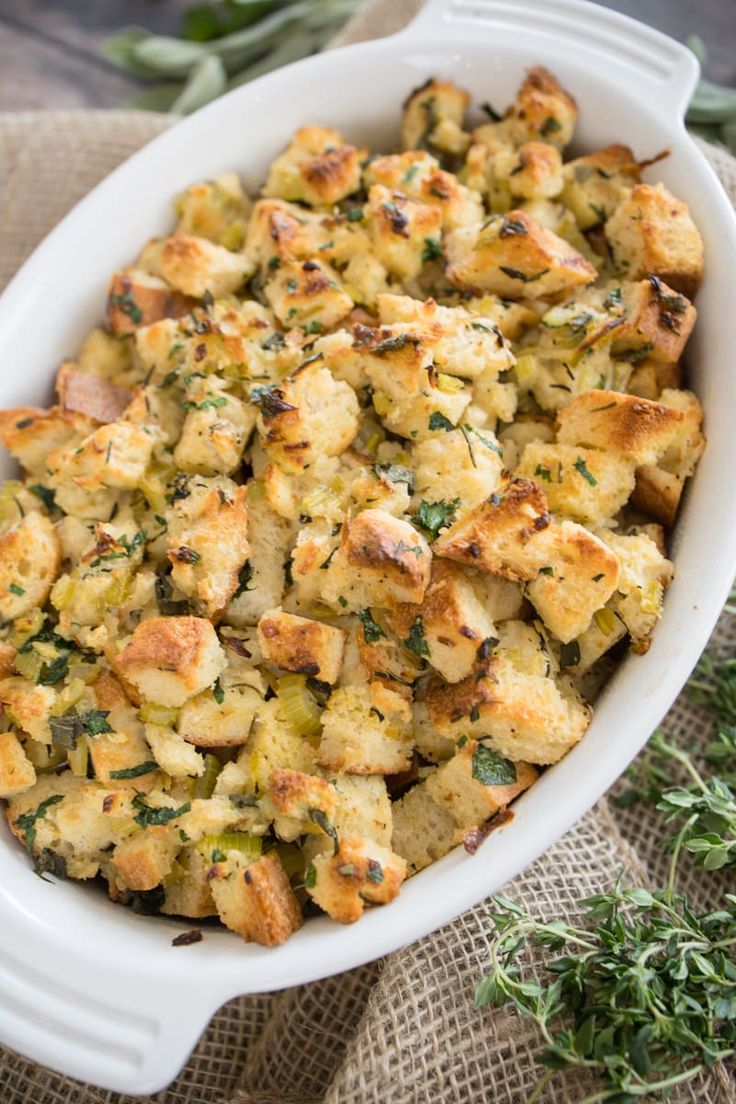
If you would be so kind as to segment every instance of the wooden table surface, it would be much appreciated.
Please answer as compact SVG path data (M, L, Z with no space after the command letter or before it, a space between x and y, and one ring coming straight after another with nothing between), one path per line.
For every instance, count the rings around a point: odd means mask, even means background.
M193 0L0 0L0 110L18 110L40 108L115 107L140 88L99 55L99 43L112 31L133 23L162 33L176 34L182 11ZM736 86L736 0L599 0L607 6L637 17L681 40L691 33L699 33L708 48L707 76L720 83Z

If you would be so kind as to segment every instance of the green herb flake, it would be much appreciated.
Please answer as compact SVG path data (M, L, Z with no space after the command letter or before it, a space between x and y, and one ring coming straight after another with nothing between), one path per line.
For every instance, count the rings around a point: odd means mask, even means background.
M355 207L348 210L345 217L350 222L356 222L365 220L363 210L359 207Z
M562 125L556 117L548 116L540 129L540 135L545 138L554 133L558 132L562 129Z
M539 477L546 482L551 483L551 474L550 469L540 464L538 464L535 469L534 475Z
M15 820L15 826L25 833L25 845L28 852L32 856L36 833L36 824L38 820L44 819L49 808L63 800L63 795L52 795L41 802L33 812L28 812L21 815Z
M384 880L384 875L381 865L377 860L369 859L366 874L366 880L374 884L381 884Z
M442 500L434 502L421 501L415 519L416 523L429 533L431 540L435 539L441 529L452 524L461 499L457 498L449 502Z
M8 590L13 594L17 596L22 596L26 593L25 589L21 587L17 584L13 582L9 584Z
M442 258L442 252L440 240L436 238L429 237L424 239L424 246L421 259L423 264L435 260Z
M110 771L109 776L111 780L120 780L136 778L152 772L158 769L158 764L154 761L148 760L131 767L113 771Z
M135 809L139 810L134 819L139 826L144 829L153 826L162 826L190 811L192 802L187 802L178 807L155 807L149 806L141 794L136 794L132 802Z
M213 696L217 704L219 705L223 704L225 697L225 693L221 685L219 676L213 686Z
M578 456L573 466L580 476L588 482L593 487L598 486L598 481L589 470L583 458Z
M449 432L455 429L454 425L445 415L438 411L434 411L430 416L428 422L428 428L433 431L438 430L443 430Z
M517 772L514 763L502 757L481 742L474 751L472 759L472 777L483 784L489 786L499 786L512 785L517 782Z
M55 505L55 492L41 484L37 484L29 485L28 490L41 500L46 508L49 510L53 509Z
M410 629L409 637L403 640L405 647L419 657L429 657L430 651L425 636L422 616L418 615L415 619Z
M363 634L365 643L373 643L382 637L385 637L385 633L373 618L369 609L357 610L357 616L363 627Z
M304 879L304 884L305 888L310 889L316 885L317 875L316 868L313 863L309 863L306 869Z
M531 274L527 274L520 270L508 266L500 265L500 270L511 279L517 280L524 283L528 283L533 282L539 279L549 271L548 267L536 273Z

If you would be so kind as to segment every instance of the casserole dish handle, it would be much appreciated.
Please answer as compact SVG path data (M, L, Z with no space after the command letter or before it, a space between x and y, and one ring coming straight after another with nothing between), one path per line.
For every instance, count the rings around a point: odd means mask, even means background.
M669 122L682 119L699 77L699 62L688 48L660 32L628 17L585 0L496 0L429 0L410 25L399 33L410 35L413 43L427 35L436 39L445 28L477 26L479 30L490 29L489 52L491 58L499 50L523 40L530 56L534 56L534 39L538 37L544 41L546 58L555 47L560 57L549 62L563 71L577 55L585 58L587 63L599 64L601 74L621 82L630 90L636 90L643 104Z

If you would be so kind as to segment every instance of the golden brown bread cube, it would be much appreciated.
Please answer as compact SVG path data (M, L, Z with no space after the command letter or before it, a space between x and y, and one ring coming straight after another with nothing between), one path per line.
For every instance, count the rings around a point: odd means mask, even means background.
M491 195L493 199L497 188L505 189L510 196L522 199L549 198L557 195L563 188L562 161L559 151L547 142L531 141L525 143L516 150L502 150L493 155L490 163L491 173Z
M558 412L558 439L561 443L585 446L607 450L632 459L639 465L652 463L677 441L681 431L685 415L669 406L619 392L592 389L577 396Z
M349 774L397 774L409 768L413 749L413 738L406 716L406 705L402 696L379 684L381 710L374 705L373 685L345 686L333 691L321 718L323 727L318 756L319 764L329 771L343 771Z
M624 145L614 144L567 162L563 168L564 186L560 199L573 213L580 228L586 230L605 222L619 203L623 193L639 180L639 167L631 149Z
M27 757L19 740L13 732L0 733L0 797L7 799L13 797L34 785L36 778L34 767Z
M30 474L45 476L47 472L46 461L49 454L72 444L78 445L85 435L93 431L93 423L85 416L68 414L57 406L47 410L36 407L25 407L0 411L0 441Z
M136 832L117 843L112 853L111 862L118 888L136 891L148 891L159 885L169 873L180 842L171 828L167 826L153 826Z
M539 138L561 149L571 140L577 117L577 107L574 99L559 83L553 73L541 66L534 66L528 70L525 78L517 92L514 102L506 114L506 119L511 121L514 132L529 140Z
M353 300L343 287L341 279L336 270L324 261L311 258L303 261L284 260L273 272L265 285L264 291L267 299L279 321L286 326L298 325L315 326L322 330L328 330L339 324L353 308Z
M605 232L613 251L615 263L628 279L635 280L650 275L657 276L672 288L693 300L702 279L704 258L702 238L690 215L687 205L673 196L662 184L652 185L640 183L621 201L605 224Z
M254 272L253 262L244 254L232 252L206 238L177 232L162 243L158 260L159 273L169 285L186 295L201 299L208 293L217 299L237 291Z
M343 655L345 634L341 629L327 625L319 621L286 613L278 607L263 613L258 624L258 639L264 659L285 670L306 674L328 683L335 683L339 675Z
M195 847L187 847L176 857L177 877L165 880L165 898L160 911L166 915L181 916L198 919L218 915L216 909L207 876L210 866Z
M428 866L445 855L459 840L460 833L454 820L447 809L431 798L423 781L414 786L393 804L393 830L391 848L407 862L411 874Z
M274 819L274 831L283 840L292 841L321 823L324 828L324 820L332 824L338 804L338 794L334 786L323 778L287 768L276 768L271 772L268 782L266 810Z
M207 238L231 250L242 248L246 223L250 209L250 201L244 192L240 179L235 172L226 172L211 180L191 185L175 201L175 211L180 221L178 229L184 233Z
M505 298L546 298L562 292L568 293L595 280L597 273L595 267L571 245L523 211L514 210L505 215L492 215L480 227L464 228L447 236L445 250L448 260L447 277L456 287L482 292L492 292Z
M333 205L360 187L361 159L366 153L346 143L340 132L328 127L310 126L298 129L284 152L271 164L267 181L263 191L264 196L301 201L313 206Z
M395 517L384 510L372 508L362 511L343 526L342 544L333 558L323 595L327 601L337 602L340 596L344 599L343 608L355 609L370 605L391 607L403 602L421 603L430 579L432 553L424 537L407 521Z
M557 443L534 441L525 446L516 470L520 477L534 481L543 487L550 510L586 524L595 525L615 516L631 496L635 484L634 461L607 451Z
M336 854L323 854L316 856L306 876L307 891L312 899L334 919L341 923L353 923L363 915L366 904L386 904L395 898L406 875L406 863L402 858L391 851L372 842L355 836L343 836Z
M451 82L431 78L412 92L404 102L401 127L401 145L404 150L416 150L430 147L444 153L459 154L464 152L470 140L469 136L463 130L463 118L470 101L469 94Z
M186 700L212 684L225 667L225 657L211 623L202 617L151 617L139 625L117 659L115 666L125 680L133 686L144 700L170 707L182 706Z
M278 946L303 925L301 910L276 851L272 849L255 862L249 863L236 853L230 853L227 863L218 863L210 869L210 886L217 911L222 922L246 941L254 941L266 946Z
M397 191L392 191L380 185L374 185L369 192L368 204L365 209L365 218L375 254L390 274L400 280L410 280L419 275L425 261L441 256L440 241L442 226L442 214L438 207L420 203Z
M469 738L454 756L428 775L425 782L427 793L439 805L448 811L459 828L467 828L481 824L512 801L535 781L538 773L534 767L522 761L514 762L501 758L489 748L475 740Z
M612 346L612 355L616 357L634 352L638 358L644 356L650 361L671 365L679 360L696 321L697 311L685 296L675 291L656 276L650 275L646 279L633 283L623 283L622 288L626 323L616 329Z
M403 153L374 158L365 168L364 177L367 186L381 184L392 190L399 190L423 203L436 206L442 211L444 227L448 229L476 224L483 218L483 207L480 193L462 185L454 174L442 170L434 157L424 151L414 150Z
M43 607L58 574L61 562L61 551L59 539L53 523L43 514L35 511L26 514L17 526L0 536L0 617L7 622L19 617L37 607Z
M164 318L180 318L192 308L193 300L170 286L164 279L140 269L125 269L113 275L109 287L106 308L106 319L108 330L117 337L133 333L141 326L145 326Z

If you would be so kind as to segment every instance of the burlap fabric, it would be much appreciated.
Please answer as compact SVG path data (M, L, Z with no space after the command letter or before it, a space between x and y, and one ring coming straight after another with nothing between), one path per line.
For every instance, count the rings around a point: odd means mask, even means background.
M180 1076L168 1089L148 1099L161 1104L359 1104L375 1101L405 1104L493 1101L497 1104L524 1104L541 1072L532 1059L540 1039L512 1011L473 1011L472 992L488 960L489 924L482 904L433 935L381 961L334 978L282 992L234 1000L217 1013ZM0 288L61 215L118 163L172 122L166 116L122 111L0 114ZM604 799L575 828L504 891L520 899L541 916L575 918L582 898L608 887L619 871L634 880L661 884L665 860L661 848L662 818L640 807L623 812ZM136 1099L99 1090L57 1075L0 1048L0 1104L126 1104ZM340 42L375 37L400 27L420 4L416 1L377 0L340 37ZM713 722L683 695L663 723L667 732L681 739L706 738ZM682 1088L675 1100L734 1104L736 1085L724 1069ZM699 906L714 905L725 885L721 877L685 871L685 887ZM703 147L728 192L736 203L736 161L722 150ZM586 1095L585 1085L567 1083L564 1089L552 1082L541 1099L543 1104L574 1104ZM732 652L736 645L736 617L723 616L712 645Z

